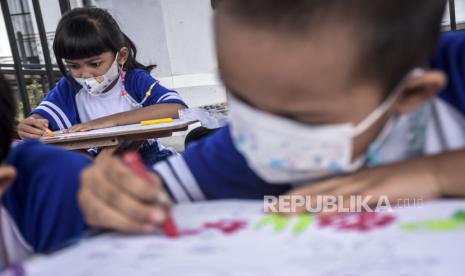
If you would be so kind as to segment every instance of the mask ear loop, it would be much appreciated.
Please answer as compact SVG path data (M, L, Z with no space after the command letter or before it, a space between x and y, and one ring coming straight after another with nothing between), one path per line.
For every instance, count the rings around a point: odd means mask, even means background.
M124 69L124 65L125 63L118 65L118 70L119 76L122 82L121 95L121 96L125 98L132 107L136 108L140 108L143 106L132 98L127 91L126 88L125 81L126 83L126 72Z
M418 68L411 71L400 83L394 90L393 92L384 103L383 103L364 120L355 127L353 135L354 137L359 135L364 132L385 114L392 106L399 97L401 92L407 81L412 78L420 76L424 74L425 70L420 68Z
M119 64L118 62L118 73L120 78L122 82L122 85L121 96L125 97L127 96L127 92L125 86L126 76L126 72L124 70L124 62L123 64Z

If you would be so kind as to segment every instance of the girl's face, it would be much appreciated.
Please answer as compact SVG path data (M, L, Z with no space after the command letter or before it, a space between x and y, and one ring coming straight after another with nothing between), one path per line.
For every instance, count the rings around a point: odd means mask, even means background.
M81 59L65 59L66 65L73 76L77 78L94 78L102 76L109 70L115 58L115 56L111 51L107 51L97 56Z
M81 59L65 59L65 63L68 69L75 78L97 78L103 76L109 70L115 59L115 54L111 51L107 51L97 56ZM117 62L120 64L124 64L126 62L128 54L128 48L122 48L119 53Z

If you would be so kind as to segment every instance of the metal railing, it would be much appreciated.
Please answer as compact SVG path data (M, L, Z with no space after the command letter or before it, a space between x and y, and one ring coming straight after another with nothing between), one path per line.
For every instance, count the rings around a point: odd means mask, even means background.
M43 51L42 47L37 47L41 45L40 34L24 34L19 31L16 34L16 40L19 48L20 54L21 59L23 63L34 64L44 63L43 55ZM53 43L55 32L46 32L46 37L49 53L53 52ZM50 56L52 63L56 64L54 56ZM29 49L34 45L35 47L34 51Z
M449 8L450 24L451 30L455 31L456 29L457 31L456 13L455 4L455 0L449 0Z
M18 98L20 101L20 107L23 116L27 116L36 103L36 99L42 98L48 91L54 87L56 82L61 76L61 75L50 53L54 34L52 33L46 33L39 0L31 0L36 25L37 25L38 34L28 34L16 30L13 22L8 0L0 0L5 25L12 55L12 57L0 57L0 70L12 84L14 91L18 91ZM60 6L60 10L62 14L70 9L69 0L57 0ZM30 13L24 13L23 16L30 16Z

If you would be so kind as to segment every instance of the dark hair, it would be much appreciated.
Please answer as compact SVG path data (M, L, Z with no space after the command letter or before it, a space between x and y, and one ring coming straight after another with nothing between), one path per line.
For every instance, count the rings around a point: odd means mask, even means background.
M137 49L135 45L131 40L120 28L118 24L112 16L105 10L97 8L77 8L68 12L61 18L56 31L53 47L57 63L64 76L67 76L67 70L62 59L78 59L87 58L99 55L107 51L111 51L116 54L121 48L126 47L129 49L129 55L123 69L130 71L137 68L145 70L149 72L157 66L154 65L144 66L136 60L137 54Z
M14 134L14 122L16 114L16 104L11 90L9 85L1 73L0 75L0 162L5 159L9 151Z
M218 2L218 0L211 0L211 5L213 9L216 9Z
M248 25L285 33L289 35L304 35L311 31L329 26L343 28L347 26L353 30L354 40L358 47L359 55L359 62L355 67L356 78L365 78L379 82L386 91L391 91L408 72L416 67L426 65L433 53L440 33L440 24L445 10L446 0L291 0L222 0L216 2L219 15L224 12L237 18Z

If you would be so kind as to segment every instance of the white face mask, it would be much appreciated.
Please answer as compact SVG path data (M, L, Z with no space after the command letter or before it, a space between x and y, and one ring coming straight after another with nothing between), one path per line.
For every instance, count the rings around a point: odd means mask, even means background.
M90 95L97 96L102 94L119 76L117 59L118 55L116 57L109 70L103 75L99 77L87 78L74 78Z
M352 163L353 138L365 132L389 110L397 98L404 82L402 82L386 101L374 111L364 120L356 126L350 123L337 125L311 126L258 110L253 108L232 96L229 99L229 115L232 137L235 145L239 152L244 156L252 170L261 178L271 184L284 184L315 180L343 173L351 172L360 169L365 161L364 155ZM420 73L416 70L412 74ZM386 136L386 132L381 135Z

